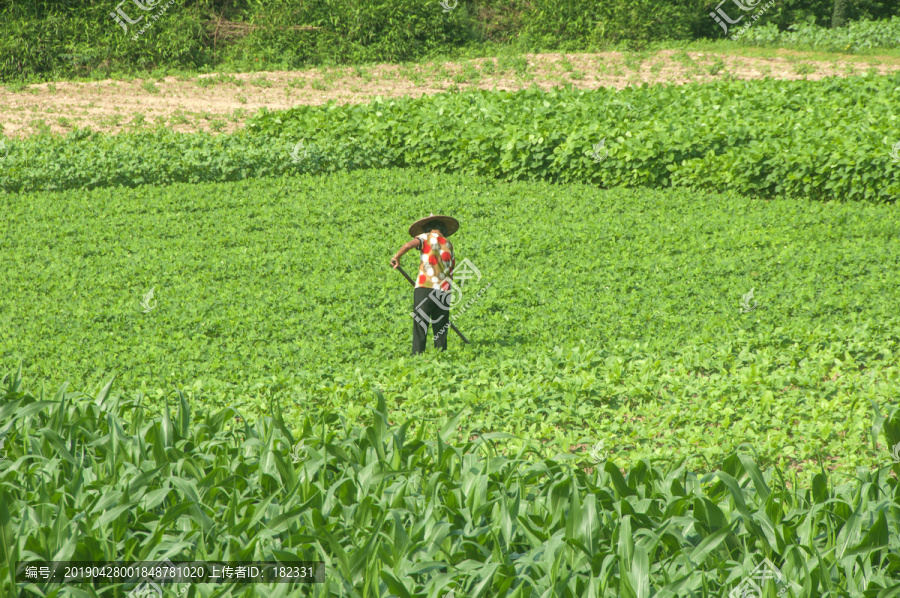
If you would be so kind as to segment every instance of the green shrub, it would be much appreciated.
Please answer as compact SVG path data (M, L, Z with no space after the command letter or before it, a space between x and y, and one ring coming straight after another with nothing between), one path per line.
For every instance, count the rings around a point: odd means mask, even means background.
M693 0L678 2L662 0L643 0L600 2L584 2L580 0L535 0L529 4L530 9L522 16L521 35L531 46L552 49L620 42L626 40L648 41L672 39L679 40L690 39L700 34L713 32L713 23L704 9L706 0Z
M894 49L900 47L900 17L894 17L889 20L877 21L862 21L850 22L843 28L827 28L808 23L793 25L786 31L779 31L773 24L755 25L746 31L739 39L740 43L752 45L799 46L822 50L855 52L863 50L882 49Z
M98 0L79 2L66 1L58 3L20 3L6 6L0 13L5 25L0 32L0 80L60 76L87 76L104 77L115 70L150 70L159 65L180 68L195 68L209 61L204 35L205 29L201 23L202 15L197 11L173 5L136 41L131 38L149 20L149 15L125 32L110 15L117 3ZM122 8L133 19L137 19L141 11L131 4ZM147 15L163 10L159 8Z
M79 76L104 77L116 72L152 71L158 68L201 70L221 69L256 70L289 69L312 65L413 60L487 42L505 43L518 51L581 50L622 42L641 46L651 41L722 38L722 31L709 15L716 3L709 0L475 0L471 2L448 0L455 8L445 12L436 0L398 0L387 2L372 0L275 0L262 3L245 0L182 0L162 9L165 0L125 32L109 14L117 8L116 0L37 0L7 4L0 8L0 81ZM781 29L810 20L821 26L831 23L833 0L785 0L766 10L756 25L770 24ZM848 15L850 19L882 19L900 15L900 4L887 0L857 0ZM218 26L219 18L249 26L244 32L232 32ZM134 20L143 13L128 1L122 8ZM293 29L306 26L316 30Z

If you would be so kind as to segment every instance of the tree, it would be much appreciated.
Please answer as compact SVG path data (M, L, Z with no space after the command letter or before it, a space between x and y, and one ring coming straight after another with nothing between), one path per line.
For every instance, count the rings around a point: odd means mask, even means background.
M834 0L834 4L831 27L834 28L846 26L847 21L847 16L850 0Z

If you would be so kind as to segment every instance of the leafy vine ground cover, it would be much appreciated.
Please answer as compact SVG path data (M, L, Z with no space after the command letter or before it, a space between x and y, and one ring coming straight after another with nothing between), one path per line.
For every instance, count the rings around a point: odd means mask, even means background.
M300 106L287 111L263 113L251 120L246 130L232 135L176 134L166 131L106 136L79 130L65 137L43 136L7 142L0 186L6 192L116 186L132 187L155 183L229 181L294 174L398 166L490 176L502 180L545 180L588 183L600 186L678 187L743 193L755 197L785 197L892 202L900 195L900 173L893 148L900 140L900 119L895 111L900 99L900 74L810 81L727 81L679 86L654 85L617 91L609 89L502 92L477 91L381 101L357 105Z
M1 199L3 221L17 224L0 231L0 273L14 291L0 295L0 364L9 371L22 362L27 384L95 389L117 374L116 389L146 392L154 409L176 388L183 388L192 406L238 406L249 422L270 413L272 400L279 402L288 426L298 430L304 417L339 411L351 423L369 423L376 390L384 395L393 421L434 430L463 408L469 414L455 434L462 441L478 433L507 433L496 444L506 454L528 447L544 457L566 454L588 468L594 459L586 448L624 468L646 458L685 462L694 471L712 471L739 446L755 452L761 466L798 467L806 477L823 467L844 474L889 463L891 453L870 434L876 404L884 411L900 396L898 289L898 207L889 205L750 200L735 194L718 195L676 190L597 189L584 184L498 183L489 178L389 169L227 183L25 194ZM388 268L388 259L406 239L405 224L431 211L458 216L463 228L455 237L459 259L469 258L483 276L471 289L492 285L457 323L473 343L463 346L453 337L449 354L410 358L411 294L404 279Z

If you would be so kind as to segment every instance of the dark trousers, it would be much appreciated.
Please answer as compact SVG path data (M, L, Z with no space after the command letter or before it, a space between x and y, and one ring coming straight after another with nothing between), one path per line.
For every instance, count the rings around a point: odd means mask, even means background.
M427 288L414 288L413 318L414 322L412 354L414 355L425 351L428 327L430 325L432 329L432 334L436 336L434 343L435 349L446 350L449 330L449 291L437 291Z

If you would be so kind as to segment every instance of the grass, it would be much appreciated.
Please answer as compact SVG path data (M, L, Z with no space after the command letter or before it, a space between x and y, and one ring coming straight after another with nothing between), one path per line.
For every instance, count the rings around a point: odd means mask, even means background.
M233 75L224 73L218 73L211 77L197 77L194 80L198 86L203 87L224 84L232 84L238 87L242 87L245 83L243 80L238 78Z
M625 54L632 65L649 57L654 52L669 50L680 52L707 52L725 55L764 58L779 58L792 57L810 61L831 61L838 60L864 64L900 64L900 48L863 50L853 53L829 52L803 47L780 48L737 45L729 40L715 39L711 40L655 42L648 44L638 52L631 50L628 43L596 47L587 47L566 51L569 55L584 52L619 51ZM525 60L524 53L560 53L556 48L524 48L514 44L485 43L449 50L442 48L429 55L421 57L411 64L426 68L429 63L489 58L508 63L518 59ZM115 80L127 81L137 78L162 80L163 76L171 76L184 81L197 81L199 71L184 69L165 69L150 71L123 72L101 69L89 76L63 77L58 80L89 82L111 78ZM216 64L217 82L223 82L235 73L258 72L261 67L247 68L237 64ZM6 83L5 88L12 92L20 92L30 84L46 82L40 77L30 76L17 81ZM351 68L357 75L369 80L369 70L378 63L366 62L355 62L342 66ZM320 65L310 64L302 68L313 69ZM233 83L239 86L244 82L237 78ZM500 70L515 70L505 67ZM525 72L519 63L519 70ZM212 84L207 81L201 85Z
M500 56L498 60L498 66L500 71L503 72L511 71L519 75L523 75L528 72L529 65L526 57L522 56Z
M715 56L712 60L712 64L707 66L707 70L708 74L714 76L720 73L725 67L725 63L719 56Z
M51 131L50 127L44 119L33 119L28 122L28 127L32 129L35 135L49 135Z
M177 111L170 116L168 122L173 125L186 124L190 124L190 120L182 111Z
M122 122L123 116L119 114L114 114L102 118L98 120L98 124L104 127L118 127Z

